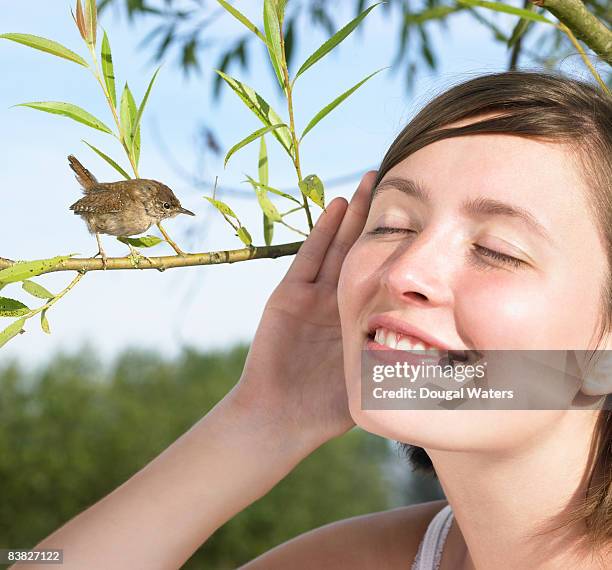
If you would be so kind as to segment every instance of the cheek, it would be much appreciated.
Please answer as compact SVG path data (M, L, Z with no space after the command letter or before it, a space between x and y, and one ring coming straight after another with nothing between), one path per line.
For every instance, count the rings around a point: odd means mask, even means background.
M551 350L585 348L596 321L596 305L592 295L585 295L585 291L589 292L594 289L589 287L590 279L580 280L585 286L576 287L578 281L559 275L522 274L493 273L489 275L467 276L457 289L455 321L459 334L469 339L476 346L488 349L510 349Z
M367 247L358 240L348 253L343 263L338 285L338 300L341 323L344 333L359 331L358 317L367 304L368 299L372 298L379 287L378 271L382 260L370 254Z
M460 335L470 339L475 346L485 349L511 349L534 348L534 339L538 337L548 311L545 298L542 294L541 283L505 273L493 272L485 277L481 274L466 276L462 283L458 283L455 310L455 321Z

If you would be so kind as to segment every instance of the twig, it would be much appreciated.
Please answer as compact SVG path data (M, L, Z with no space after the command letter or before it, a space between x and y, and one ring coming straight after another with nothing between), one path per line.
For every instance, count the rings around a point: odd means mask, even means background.
M142 258L136 263L128 257L120 257L106 258L106 270L156 269L160 271L173 268L182 267L198 266L240 262L253 259L274 258L293 255L298 251L303 241L275 245L201 253L194 253L182 255ZM70 258L56 265L44 273L67 271L77 271L84 272L104 270L102 258ZM9 267L15 262L0 257L0 270Z
M612 32L594 15L587 9L581 0L531 0L534 4L545 8L573 32L575 36L582 41L605 61L612 66Z

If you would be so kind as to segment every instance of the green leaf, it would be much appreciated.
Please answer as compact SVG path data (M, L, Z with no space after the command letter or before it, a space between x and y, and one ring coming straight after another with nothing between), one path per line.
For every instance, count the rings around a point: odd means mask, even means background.
M51 334L51 333L48 321L46 316L47 310L48 309L44 309L41 313L41 329L47 334Z
M226 155L224 162L224 167L226 166L230 158L233 154L239 150L252 142L263 135L273 130L277 129L281 127L285 127L287 126L283 123L275 125L262 128L252 133L231 148Z
M137 113L135 121L135 125L134 129L137 129L138 135L138 146L140 150L140 126L142 117L152 88L158 74L161 69L160 65L154 73L150 81L144 96Z
M113 105L116 109L117 101L114 68L111 49L107 34L104 31L104 34L101 51L101 63L105 84Z
M252 239L250 234L247 229L243 226L240 226L237 230L237 235L245 245L250 246L251 246L252 242Z
M264 125L270 127L273 125L282 124L283 120L279 116L261 96L248 86L218 70L216 71ZM292 156L292 142L290 132L288 128L280 128L272 131L273 136L278 140L290 156Z
M0 297L0 317L16 317L24 315L30 312L30 309L24 304L17 300L12 299L4 297Z
M427 21L444 18L453 13L460 11L465 10L465 7L457 6L435 6L437 7L430 8L417 13L407 13L405 17L405 21L410 24L421 24Z
M53 268L63 261L69 259L75 254L65 256L57 256L52 258L23 262L17 262L9 267L0 271L0 285L5 285L9 283L22 281L26 279L31 278L46 272Z
M4 346L6 343L17 335L22 332L23 325L25 324L25 320L26 319L22 318L12 323L6 328L0 332L0 347Z
M39 284L29 280L24 280L22 284L23 290L38 298L45 299L51 299L55 297L55 295Z
M85 19L86 27L91 44L95 46L97 37L97 9L96 0L85 0Z
M267 217L265 213L263 213L263 231L265 243L268 247L272 242L273 241L274 223Z
M70 103L49 101L51 102L35 102L20 104L15 106L27 107L48 113L55 114L67 117L73 120L108 134L113 134L110 128L101 121L83 109Z
M307 197L322 208L324 208L324 187L322 182L317 175L312 174L304 178L299 184L300 191Z
M145 236L137 237L134 238L122 236L118 237L117 236L117 240L123 243L131 245L134 247L141 247L145 248L152 247L164 241L164 240L156 236L150 235Z
M482 0L457 0L458 3L475 7L483 7L495 11L515 15L528 20L551 24L555 23L542 15L526 9L518 8L511 6L502 3Z
M517 21L517 22L507 43L508 48L512 48L526 31L532 23L532 21L522 18ZM531 10L535 9L535 4L529 4L529 9Z
M231 208L228 205L221 201L205 196L204 198L210 202L217 210L226 215L234 218L238 221L238 218Z
M245 16L230 4L224 0L217 0L218 3L227 11L251 31L262 41L267 45L267 40L257 27Z
M122 94L120 108L120 119L122 135L128 148L130 154L137 166L140 152L140 128L134 129L137 115L137 111L135 101L127 83L126 83Z
M87 145L102 158L126 179L131 179L130 175L120 166L111 158L101 151L86 141L84 139L83 142Z
M258 163L258 168L259 182L262 184L267 186L269 183L269 171L268 164L267 147L265 141L265 136L261 137L260 145Z
M354 19L342 28L335 34L318 48L302 65L299 69L293 81L294 81L308 69L326 55L340 43L349 36L367 15L377 6L382 3L380 2L371 6L362 12Z
M264 0L263 16L265 36L267 40L266 44L269 52L270 59L281 88L285 91L285 83L282 69L284 58L282 53L281 36L282 31L280 26L279 17L276 0Z
M307 133L320 121L339 105L368 80L381 71L387 68L382 68L371 74L335 99L316 114L306 127L300 139L301 141Z
M247 175L247 182L250 182L253 186L264 189L269 192L282 196L290 200L295 202L300 205L303 205L299 200L292 196L275 188L260 183L255 180L251 177Z
M74 62L85 67L89 67L88 63L82 57L58 43L54 41L38 36L26 34L14 33L8 33L6 34L1 34L0 38L7 39L33 48Z
M260 189L253 185L257 198L259 204L263 212L268 219L272 222L277 222L283 220L275 205L271 201L267 195L265 189Z

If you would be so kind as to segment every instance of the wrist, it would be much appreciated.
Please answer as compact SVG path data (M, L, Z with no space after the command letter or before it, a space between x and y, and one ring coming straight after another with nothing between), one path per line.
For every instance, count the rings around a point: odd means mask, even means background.
M230 432L236 430L242 432L248 431L251 437L257 440L259 446L265 447L267 453L276 454L285 462L294 466L314 451L328 439L321 436L313 426L305 426L303 422L299 422L299 412L286 402L278 402L271 398L255 392L241 380L225 397L218 405L219 409L228 425L226 429Z

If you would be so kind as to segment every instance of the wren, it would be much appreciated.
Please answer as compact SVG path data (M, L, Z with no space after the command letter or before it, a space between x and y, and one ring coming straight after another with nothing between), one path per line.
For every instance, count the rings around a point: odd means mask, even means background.
M174 217L180 214L195 215L194 213L182 207L178 199L169 187L158 181L147 179L134 179L108 183L101 183L71 154L67 159L85 195L69 207L86 222L90 233L95 234L98 245L98 253L94 257L100 255L106 268L106 255L101 245L100 234L124 237L141 234L154 224L159 224L162 220ZM130 245L131 254L141 255Z

